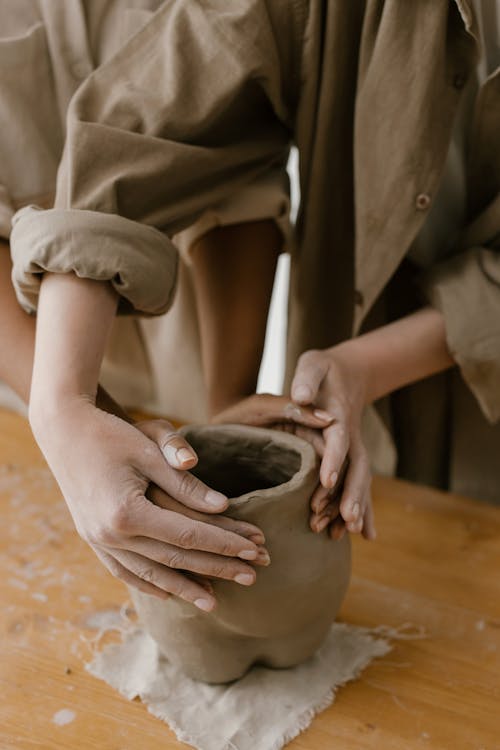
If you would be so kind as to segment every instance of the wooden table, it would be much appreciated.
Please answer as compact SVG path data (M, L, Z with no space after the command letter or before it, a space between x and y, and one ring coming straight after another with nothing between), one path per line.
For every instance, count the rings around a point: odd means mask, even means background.
M492 750L500 747L500 509L394 480L377 479L373 486L380 539L373 545L355 538L353 581L342 611L342 620L371 627L382 624L397 628L406 622L425 630L426 638L394 642L394 651L367 668L358 680L341 689L333 706L315 719L310 729L289 745L290 750L327 750L331 749L424 750ZM74 530L68 512L31 437L25 420L0 410L0 497L2 518L0 556L1 648L0 750L164 750L184 748L164 723L151 716L140 702L128 702L106 684L89 675L83 667L91 654L91 641L101 625L117 619L128 592L107 573Z

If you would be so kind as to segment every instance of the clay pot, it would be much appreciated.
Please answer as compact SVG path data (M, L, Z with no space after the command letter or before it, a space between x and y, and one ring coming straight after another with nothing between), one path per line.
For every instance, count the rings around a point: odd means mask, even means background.
M163 600L133 589L132 596L141 621L169 660L180 667L192 678L211 683L227 682L239 678L255 663L281 668L298 664L313 654L321 644L337 614L347 588L350 572L350 542L347 534L340 542L331 541L326 532L315 534L309 528L309 502L318 480L318 461L314 450L308 443L292 435L278 431L235 425L185 427L183 434L198 453L199 463L192 472L210 486L232 498L227 515L254 523L263 529L272 564L266 568L257 567L257 581L252 587L244 587L230 581L214 581L214 591L219 604L212 613L203 613L194 606L175 598Z

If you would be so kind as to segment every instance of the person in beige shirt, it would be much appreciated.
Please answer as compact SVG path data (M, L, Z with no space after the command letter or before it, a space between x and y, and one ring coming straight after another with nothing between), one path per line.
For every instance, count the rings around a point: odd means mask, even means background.
M293 249L289 342L290 375L298 355L310 346L328 350L309 353L301 360L291 392L297 403L325 406L335 421L325 430L319 522L331 524L332 534L342 533L342 525L371 537L374 531L370 500L368 462L359 427L364 406L406 385L456 364L487 418L494 421L500 413L499 372L499 214L498 71L495 67L474 95L468 140L467 209L454 237L429 264L413 245L433 205L445 167L453 128L476 67L479 48L479 22L469 1L408 4L397 0L348 4L240 0L228 8L213 0L202 7L190 2L164 4L143 30L82 86L70 109L66 149L53 211L24 210L16 216L12 241L15 284L19 300L28 311L37 308L39 318L32 395L32 425L52 467L69 496L81 496L81 508L92 507L80 475L68 477L61 468L57 448L75 422L87 425L93 440L81 437L73 468L102 454L111 463L91 462L102 469L101 497L116 495L124 476L138 492L153 475L143 461L138 475L130 472L131 458L140 448L124 425L110 424L92 405L108 329L117 309L156 316L169 308L175 281L176 251L170 239L213 207L283 163L292 140L300 152L302 205ZM463 395L454 377L436 380L416 409L405 440L405 413L394 402L380 412L402 446L411 445L416 423L425 415L423 444L409 458L415 477L453 488L453 441L464 433L456 428ZM134 513L126 515L117 535L97 544L117 552L137 527ZM346 455L351 459L340 505L323 506L336 482ZM477 462L469 454L465 474L478 477ZM485 424L477 409L470 424L481 433ZM84 332L100 321L91 348ZM56 436L47 434L46 416L54 419ZM149 568L159 588L163 569ZM493 495L496 466L490 465L488 475ZM54 359L63 364L59 374L50 367ZM60 403L72 405L61 418ZM425 296L435 307L421 307ZM488 445L499 433L491 428Z
M0 346L9 356L1 357L1 376L26 403L29 396L36 322L18 307L10 282L11 267L7 244L15 211L34 203L42 207L53 204L57 168L63 149L66 111L73 93L94 68L112 57L122 44L151 18L160 1L102 0L38 3L22 0L18 3L0 2L3 23L0 41L0 114L6 125L0 143L0 233L5 239L0 256L0 305ZM245 279L248 299L240 292L232 305L226 293L224 303L235 318L245 315L250 302L258 313L248 317L247 329L256 343L248 352L243 349L231 382L220 383L216 354L222 337L216 337L203 349L214 386L208 390L215 405L219 399L244 395L254 390L270 289L276 260L287 226L286 216L288 201L285 167L275 169L228 200L215 205L174 239L185 261L180 276L180 290L170 320L145 321L134 318L121 318L114 327L102 376L106 385L122 405L175 414L173 392L192 364L188 357L178 377L164 378L169 351L179 353L177 326L191 300L195 285L209 338L218 310L203 311L206 286L214 282L211 266L217 248L218 283L233 285L235 278ZM215 505L210 506L206 488L196 482L190 489L170 489L180 503L155 488L152 496L167 512L151 519L151 503L146 504L142 525L157 526L156 535L167 526L163 555L183 557L183 569L251 584L255 579L255 570L240 559L246 555L259 564L267 563L262 534L258 528L213 513L225 506L221 495L214 495ZM168 424L159 421L139 425L162 449L165 456L176 468L193 466L193 452ZM205 590L178 572L170 574L168 589L206 606ZM123 409L101 388L98 394L98 406L130 421ZM179 546L179 539L197 532L205 554L190 553ZM258 242L265 248L255 269L255 252L249 268L249 252ZM196 383L186 404L196 414ZM148 582L130 576L126 579L149 590ZM235 354L226 343L225 356ZM154 389L154 381L161 379L162 387ZM244 233L238 228L245 221ZM116 570L124 577L125 569Z

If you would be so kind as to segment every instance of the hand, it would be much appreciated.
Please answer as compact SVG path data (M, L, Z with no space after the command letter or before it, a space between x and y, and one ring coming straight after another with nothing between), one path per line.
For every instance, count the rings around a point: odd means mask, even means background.
M216 603L210 588L193 579L190 574L228 579L250 586L256 578L255 569L245 561L266 562L266 553L260 545L265 540L256 527L226 520L208 524L198 515L180 511L182 506L206 514L215 514L227 509L227 498L207 487L192 475L169 466L157 444L135 427L112 415L102 412L84 397L64 400L48 422L36 408L30 414L33 430L64 495L80 536L88 542L101 561L116 577L148 593L163 597L174 594L206 611L212 610ZM176 445L175 456L183 459L182 449L192 451L181 437L169 435L164 442L168 453ZM153 502L145 496L151 481L162 489L162 493L152 492Z
M261 530L252 524L223 515L203 513L199 511L195 511L172 498L155 485L150 485L146 495L155 505L175 512L188 518L206 523L242 536L249 539L259 546L259 554L254 563L261 566L266 566L270 564L270 558L268 553L263 547L265 538ZM177 469L186 470L193 468L198 460L196 453L192 447L175 429L171 423L163 419L151 419L134 423L135 427L156 442L170 466ZM202 575L192 575L191 577L201 583L209 592L213 592L209 578Z
M369 459L361 437L361 416L368 397L368 372L363 368L351 343L347 342L330 349L321 351L313 350L306 352L300 357L292 384L291 393L294 402L304 407L313 404L326 411L334 420L323 430L324 448L320 471L321 485L314 494L311 503L313 514L310 526L319 533L328 526L330 535L337 539L343 535L345 527L349 532L362 533L366 539L374 539L376 535L370 489L371 479Z
M288 432L296 435L311 443L320 457L323 457L325 441L323 437L322 430L333 421L332 417L324 411L310 407L301 407L293 403L288 397L269 394L255 394L245 398L214 416L211 421L216 424L231 423L270 428Z
M292 433L304 439L312 444L320 458L324 457L325 441L323 434L324 429L333 422L333 417L324 411L308 406L299 406L290 401L289 397L266 394L256 394L242 400L215 416L212 421L216 423L238 423L275 429ZM326 507L329 515L336 506L338 516L338 502L335 506L335 500L338 493L332 496L332 490L325 491L320 484L313 496L314 504L312 508L310 523L313 531L321 531L330 523L331 517L326 524L314 509L317 505L322 503L321 510ZM336 486L335 491L340 485L342 476ZM320 517L322 525L319 529ZM324 496L328 498L325 503Z

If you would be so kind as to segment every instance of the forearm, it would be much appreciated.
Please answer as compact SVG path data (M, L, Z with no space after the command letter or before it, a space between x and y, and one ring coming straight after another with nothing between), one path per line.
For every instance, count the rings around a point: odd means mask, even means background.
M41 288L37 320L36 339L30 402L30 413L37 415L57 411L61 402L76 398L95 403L98 386L98 379L105 348L117 307L117 297L111 286L105 283L78 278L72 274L47 275L44 279Z
M0 350L3 354L0 358L0 379L4 382L27 404L29 400L34 356L36 319L25 312L18 303L15 294L11 281L12 266L8 243L0 240ZM127 421L131 421L129 416L122 408L104 389L99 386L97 396L97 405L103 410L114 414ZM15 352L15 356L11 356L11 352Z
M255 392L264 344L267 319L277 261L284 240L272 219L216 228L205 235L193 246L193 272L201 337L204 376L207 388L209 411L211 415L227 408L242 398Z
M359 371L367 373L365 402L370 403L404 386L422 379L453 366L454 362L447 347L443 314L430 306L397 321L351 340L336 347L339 354L347 353L350 359L359 365Z

